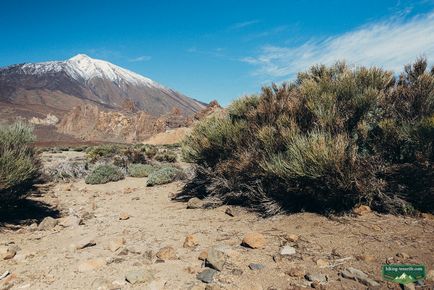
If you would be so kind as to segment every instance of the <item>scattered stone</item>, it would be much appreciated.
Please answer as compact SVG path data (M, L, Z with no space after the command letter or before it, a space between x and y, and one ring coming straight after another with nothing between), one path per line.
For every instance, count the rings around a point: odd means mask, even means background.
M101 268L106 265L106 261L104 259L100 258L95 258L97 259L91 259L81 263L78 266L78 271L80 272L84 272L93 271L98 269Z
M174 248L169 246L167 246L162 248L156 253L156 257L159 259L164 261L169 260L175 260L176 258L176 252Z
M205 261L208 256L208 252L205 250L203 251L199 254L198 259L201 260Z
M261 270L265 268L265 266L261 264L254 263L250 263L252 264L249 264L249 268L252 270Z
M265 238L262 234L255 232L251 232L247 234L246 234L243 239L242 241L242 245L247 246L254 249L261 248L263 248L265 245Z
M295 248L288 245L284 245L286 246L282 247L279 253L283 256L292 255L296 254L296 250Z
M299 240L299 236L295 234L287 234L285 238L288 242L297 242Z
M371 208L369 206L363 205L359 205L361 206L356 207L353 209L353 213L359 216L361 216L367 214L371 212Z
M0 274L0 280L1 280L8 276L10 273L9 271L5 271L1 276Z
M148 251L144 251L146 252L142 255L147 261L152 263L154 259L154 255L155 256L153 251L151 250L146 250Z
M305 276L305 270L299 267L295 267L291 268L287 271L284 273L292 277L298 277L300 278Z
M4 246L0 246L0 255L1 259L6 260L8 260L14 258L16 254L16 251L11 247Z
M426 279L430 281L434 281L434 269L430 270L429 270L426 275Z
M95 218L95 215L93 213L86 211L85 211L81 213L81 218L83 221L93 219L91 218ZM92 203L92 208L94 211L93 205Z
M238 211L237 211L232 208L228 207L227 209L226 207L225 214L226 214L232 217L234 217L238 215Z
M409 259L410 257L410 255L404 252L399 252L401 253L397 253L396 256L403 259Z
M14 260L18 262L24 262L29 258L33 257L37 254L34 252L22 252L20 251L15 255Z
M128 213L124 212L122 212L119 216L119 220L128 220L130 218Z
M143 269L139 269L141 270L135 270L127 272L125 276L125 280L130 283L133 284L146 283L150 283L153 279L154 281L154 275L152 271Z
M237 276L241 276L244 272L240 269L236 268L237 269L232 269L231 274Z
M183 246L185 248L192 248L198 245L198 243L196 237L193 235L189 235L187 236L186 236Z
M197 275L197 279L205 283L211 283L213 282L213 278L217 271L213 269L210 269L208 268L198 274Z
M71 244L71 247L76 250L78 250L93 246L97 245L94 239L95 238L86 237L74 244Z
M187 209L197 209L202 208L204 203L201 199L194 197L195 198L191 198L187 203Z
M72 215L67 217L66 217L61 220L59 224L63 227L73 227L71 228L77 227L83 223L82 219L79 217Z
M128 248L125 247L121 249L117 254L121 256L125 256L129 254L130 252Z
M123 238L118 238L110 241L108 246L111 251L114 252L121 248L125 243L125 239Z
M211 247L208 251L208 255L206 259L206 263L213 268L219 271L222 271L223 268L225 263L226 263L226 256L223 251L222 251L216 247Z
M28 227L29 231L33 231L37 230L38 226L38 224L37 223L33 223Z
M317 266L321 267L319 268L324 268L329 266L329 262L323 259L318 259L316 262Z
M376 261L376 257L373 255L359 255L355 257L357 258L356 259L360 261L371 262L372 262Z
M367 286L371 286L375 287L381 285L378 283L374 280L369 278L368 275L360 270L350 267L341 272L341 276L345 278L354 280Z
M50 230L54 228L58 223L58 220L55 219L51 217L45 217L38 226L38 229L41 230Z
M312 273L314 274L309 273L305 275L305 277L308 281L313 282L318 281L316 282L322 283L326 283L327 281L328 280L326 275L319 273Z

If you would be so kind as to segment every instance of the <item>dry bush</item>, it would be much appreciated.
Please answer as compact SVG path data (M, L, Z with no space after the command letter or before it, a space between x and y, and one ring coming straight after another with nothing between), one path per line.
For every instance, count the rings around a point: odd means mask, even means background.
M300 74L293 83L264 87L259 95L236 100L228 107L226 115L201 121L183 143L183 155L186 160L197 164L196 177L187 184L184 194L191 192L202 197L211 195L221 198L224 202L244 204L270 214L282 210L292 211L307 210L322 212L341 212L361 203L367 204L379 211L410 214L417 208L433 212L433 179L427 178L433 174L422 168L430 168L434 161L434 71L428 72L425 59L419 59L412 65L406 67L404 72L397 78L390 72L375 67L350 69L344 62L329 67L322 65L315 66ZM414 177L425 181L425 186L409 185ZM396 188L407 188L397 192ZM412 169L401 171L407 167Z
M22 123L16 123L14 124L0 127L0 207L8 206L11 203L27 195L29 191L37 181L39 179L41 166L40 161L36 155L35 151L31 144L35 139L32 128Z

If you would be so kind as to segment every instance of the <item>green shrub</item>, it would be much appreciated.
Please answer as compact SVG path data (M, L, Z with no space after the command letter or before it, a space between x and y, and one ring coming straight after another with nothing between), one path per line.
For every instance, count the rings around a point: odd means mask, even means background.
M87 157L91 162L95 162L99 160L112 160L116 166L125 167L130 163L146 163L146 154L140 146L134 145L130 146L126 145L108 144L98 146L90 147L86 150Z
M172 162L172 163L177 161L177 155L174 153L167 150L165 150L160 152L159 152L155 155L154 159L160 162Z
M264 87L259 95L244 97L233 102L223 115L203 120L197 124L190 135L183 142L182 150L184 159L197 164L196 176L186 185L183 194L193 194L202 197L209 195L220 198L223 202L244 204L268 214L284 211L308 210L322 212L345 211L360 203L367 204L379 211L408 214L411 208L430 211L434 210L434 196L428 193L434 191L434 180L428 168L434 168L434 70L428 71L426 60L420 59L410 66L406 66L404 71L397 79L392 72L376 68L351 68L342 62L329 67L322 65L312 67L307 72L299 73L295 81L278 86ZM424 180L416 184L412 180Z
M116 155L121 153L121 147L120 145L106 144L105 145L101 145L87 148L86 153L87 157L93 162L94 162L102 158L111 158Z
M85 182L88 184L102 184L107 183L113 181L117 181L121 180L125 178L124 173L118 167L111 165L99 165L85 178Z
M149 164L130 164L128 167L128 172L130 176L135 177L146 177L152 173L153 172L157 170L157 167Z
M184 174L182 170L174 167L166 166L155 171L150 174L146 183L147 187L148 186L160 185L170 183L178 179L180 179L184 178Z
M17 123L8 126L0 125L0 206L6 206L10 203L15 201L25 196L36 182L40 176L40 162L35 153L34 148L30 145L35 139L32 128L22 123Z
M158 152L158 148L156 146L152 145L145 145L142 150L146 156L146 157L151 158L153 158Z

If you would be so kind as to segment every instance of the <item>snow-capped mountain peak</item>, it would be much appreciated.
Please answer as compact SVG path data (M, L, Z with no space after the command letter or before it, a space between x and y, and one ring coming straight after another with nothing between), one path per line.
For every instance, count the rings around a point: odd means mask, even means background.
M101 78L110 80L118 84L125 83L131 83L137 85L144 85L150 87L164 88L162 86L150 79L105 61L92 58L84 54L78 54L65 62L66 65L66 69L70 75L76 79L80 78L86 81L95 78Z
M106 61L92 58L84 54L79 54L65 61L52 61L36 63L28 63L21 65L20 69L21 73L35 75L41 75L53 73L58 73L63 71L71 77L78 81L84 81L86 82L95 78L99 78L111 81L117 85L120 86L127 84L132 84L138 86L143 86L166 90L168 89L150 79Z

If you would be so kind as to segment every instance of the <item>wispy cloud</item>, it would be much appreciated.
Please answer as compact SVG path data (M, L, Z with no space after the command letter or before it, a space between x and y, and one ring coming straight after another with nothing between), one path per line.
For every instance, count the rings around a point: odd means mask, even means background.
M129 59L130 62L142 62L151 60L151 56L145 55L141 55L143 56L139 56L134 58Z
M242 22L235 23L228 27L230 28L227 29L232 30L239 30L258 23L261 21L256 19L255 20L251 20Z
M293 77L297 72L305 70L310 66L318 63L331 64L339 60L344 60L355 65L374 65L400 72L403 65L412 61L419 56L426 56L431 62L434 58L434 12L429 14L419 15L410 19L396 18L367 25L343 34L323 39L312 39L298 46L279 46L267 45L262 47L257 56L244 57L241 61L257 66L254 74L264 77Z

